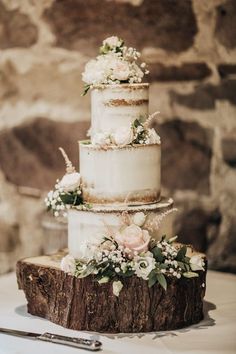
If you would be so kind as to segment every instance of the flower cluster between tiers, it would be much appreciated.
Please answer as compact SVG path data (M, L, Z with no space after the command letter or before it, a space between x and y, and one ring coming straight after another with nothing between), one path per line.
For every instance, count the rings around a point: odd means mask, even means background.
M82 193L80 185L76 186L73 186L73 189L69 190L60 184L63 179L61 181L57 180L55 186L54 190L52 190L48 193L46 198L45 199L45 203L49 211L51 209L55 217L61 216L66 217L67 215L67 210L74 206L83 204L82 195ZM68 181L68 186L70 185L70 181ZM66 174L63 178L65 179Z
M122 280L127 277L136 276L148 281L149 288L158 282L166 291L167 285L167 278L171 276L177 279L184 277L189 278L198 276L197 271L204 270L204 259L199 255L195 255L191 257L186 256L187 247L173 244L177 237L168 240L164 237L159 241L152 239L148 231L144 227L145 217L144 213L140 212L134 215L129 225L124 225L117 231L109 234L99 239L94 239L92 243L85 242L82 246L84 252L82 259L74 259L70 254L63 258L61 262L61 269L66 272L77 277L81 278L93 275L100 284L113 281L113 292L117 297L123 286Z
M140 120L137 119L128 127L123 126L118 128L112 133L107 132L103 132L97 133L92 137L91 141L92 145L100 146L104 148L111 145L121 146L137 144L160 144L160 137L153 128L151 129L144 123Z
M47 209L52 211L55 217L61 216L66 217L67 215L67 210L74 206L81 205L81 208L87 208L91 207L83 202L81 184L81 178L80 173L76 172L75 168L73 167L71 162L65 152L61 147L60 149L65 159L66 164L67 168L66 169L67 173L63 176L61 180L57 179L54 189L50 191L45 199L45 203L47 207Z
M100 50L101 54L94 59L90 60L85 66L85 70L82 75L82 78L85 83L84 94L86 94L89 89L94 86L112 84L131 83L141 83L144 75L150 73L146 68L146 64L142 62L139 66L137 62L140 57L140 53L136 49L131 47L127 48L124 44L124 41L114 35L104 40Z

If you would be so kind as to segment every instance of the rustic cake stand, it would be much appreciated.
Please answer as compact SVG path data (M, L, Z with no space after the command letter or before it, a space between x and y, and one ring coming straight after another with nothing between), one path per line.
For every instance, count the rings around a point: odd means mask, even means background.
M24 290L28 305L28 312L33 315L40 316L64 327L76 330L81 330L112 333L124 332L122 333L147 332L178 329L197 323L203 319L203 299L205 292L205 285L206 271L200 271L197 278L185 279L169 278L167 290L163 290L159 284L155 284L152 288L148 287L147 282L139 278L135 277L125 279L123 288L118 298L112 293L112 282L100 285L91 276L81 279L71 276L60 270L60 260L66 254L60 251L57 255L43 256L21 260L17 264L17 277L19 288Z

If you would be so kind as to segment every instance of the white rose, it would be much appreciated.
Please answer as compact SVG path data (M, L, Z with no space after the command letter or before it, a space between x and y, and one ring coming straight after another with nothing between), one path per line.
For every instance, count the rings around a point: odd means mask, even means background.
M82 74L82 79L85 83L90 85L93 84L99 84L103 83L105 79L106 79L108 74L107 71L108 67L107 64L107 60L104 56L100 56L95 59L91 60L86 64L84 72Z
M115 144L119 146L131 144L134 138L133 129L128 127L119 127L113 134L113 139Z
M68 255L63 258L62 258L60 266L63 271L72 275L74 274L76 269L76 265L74 257L68 254Z
M123 287L123 285L121 281L114 281L112 287L113 285L113 293L115 296L119 296L119 294Z
M119 47L121 44L122 43L120 39L116 36L112 36L110 37L109 37L104 40L103 39L103 44L104 46L107 45L110 47Z
M72 192L76 190L80 185L81 178L79 173L75 172L71 173L69 173L64 175L60 182L58 184L60 189L61 189L65 192Z
M142 257L138 256L134 258L134 266L135 274L139 277L144 278L142 279L147 280L150 273L155 267L155 259L151 256L144 256Z
M203 258L199 255L195 255L190 258L190 266L193 271L204 270L204 266L205 264Z
M141 227L144 223L146 218L145 214L142 212L138 212L134 214L133 219L134 224L136 224L136 225Z
M91 142L94 146L95 145L103 146L111 144L110 135L110 134L105 132L103 133L97 133L92 137Z
M129 63L125 61L121 60L115 60L112 66L113 72L112 74L114 78L120 81L124 81L128 79L130 75L130 72Z
M160 144L161 142L160 137L156 132L154 128L150 129L148 131L148 136L149 144Z

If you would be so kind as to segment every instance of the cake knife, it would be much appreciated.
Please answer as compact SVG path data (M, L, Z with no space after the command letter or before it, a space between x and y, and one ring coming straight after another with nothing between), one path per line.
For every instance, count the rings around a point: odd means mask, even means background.
M92 351L97 351L101 349L102 349L102 343L99 341L91 339L72 337L54 334L48 333L48 332L41 334L22 331L4 328L0 328L0 333L4 333L4 334L16 336L29 339L33 339L47 342L65 345L72 347L74 347L80 349L84 349Z

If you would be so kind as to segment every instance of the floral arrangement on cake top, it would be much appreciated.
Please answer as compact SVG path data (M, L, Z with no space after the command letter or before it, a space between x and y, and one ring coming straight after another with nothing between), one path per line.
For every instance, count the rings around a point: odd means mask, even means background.
M96 58L91 60L86 64L85 69L82 75L82 78L85 84L83 95L87 93L90 88L100 85L118 84L127 83L131 84L134 83L141 83L144 75L149 73L144 62L138 65L138 60L141 55L135 48L125 46L123 40L115 36L113 36L104 40L102 45L100 48L100 54Z
M146 216L143 212L137 212L132 218L127 214L123 214L124 220L123 224L119 230L115 231L108 227L106 235L100 239L95 240L91 243L83 244L84 252L82 259L76 259L70 255L65 256L61 262L61 269L66 272L77 277L81 278L93 275L100 285L112 281L113 291L114 295L118 296L123 286L122 280L127 277L136 276L147 281L150 288L157 282L166 290L168 277L174 277L179 280L182 277L190 278L199 276L198 271L204 270L204 259L198 254L191 257L187 257L187 247L174 243L177 237L167 240L164 235L160 241L152 239L147 229L144 229L144 225Z
M64 150L60 147L59 149L64 157L66 166L66 173L61 180L57 179L54 189L50 191L45 199L45 203L48 210L51 210L56 217L60 216L67 217L67 210L74 206L82 205L80 206L86 208L91 207L83 202L81 186L81 178L79 173L75 169Z
M91 141L92 145L98 146L105 149L107 147L113 145L117 146L121 146L139 144L161 144L160 136L156 132L154 128L150 128L150 124L153 119L156 115L161 112L156 112L151 115L145 120L143 118L137 119L132 123L131 123L129 127L125 126L118 127L113 133L107 132L101 132L97 133L92 137Z

